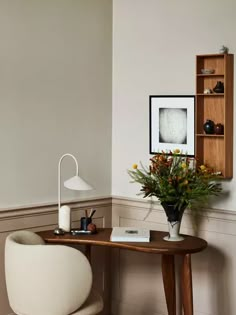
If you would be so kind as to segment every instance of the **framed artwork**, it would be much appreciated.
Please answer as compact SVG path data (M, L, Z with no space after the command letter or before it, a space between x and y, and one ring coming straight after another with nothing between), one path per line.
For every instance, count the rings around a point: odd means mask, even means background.
M194 118L195 96L166 96L160 95L158 96L150 96L149 100L150 102L150 153L153 154L163 151L168 152L179 148L181 152L190 156L194 156Z

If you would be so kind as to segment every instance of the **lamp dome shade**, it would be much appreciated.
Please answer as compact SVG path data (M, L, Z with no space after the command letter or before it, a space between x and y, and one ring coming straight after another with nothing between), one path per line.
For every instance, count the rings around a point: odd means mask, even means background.
M75 176L69 179L64 182L64 187L65 187L72 190L91 190L94 188L87 183L80 177L79 176Z

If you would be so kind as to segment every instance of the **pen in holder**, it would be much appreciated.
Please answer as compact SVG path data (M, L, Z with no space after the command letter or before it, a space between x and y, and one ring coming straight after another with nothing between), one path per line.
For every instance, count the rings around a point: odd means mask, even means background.
M90 214L88 216L88 212L86 208L85 213L85 217L82 217L80 221L81 221L81 225L80 229L86 231L87 231L88 227L88 225L92 223L92 217L96 211L97 210L93 209L90 210ZM96 229L96 227L94 224L95 228L93 229Z
M90 217L83 217L80 219L81 225L80 229L86 231L88 226L92 221L92 218Z

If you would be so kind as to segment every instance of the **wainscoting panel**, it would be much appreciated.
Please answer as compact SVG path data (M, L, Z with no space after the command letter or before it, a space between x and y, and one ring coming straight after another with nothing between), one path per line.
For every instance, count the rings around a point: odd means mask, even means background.
M200 253L192 254L193 289L194 309L194 315L236 315L236 301L235 297L236 287L236 253L235 249L236 239L236 213L228 211L216 210L208 210L201 213L198 217L199 225L196 233L193 227L193 218L190 212L186 211L183 220L180 233L199 236L208 242L208 248ZM117 249L114 253L113 258L114 262L113 267L113 284L112 305L113 315L167 315L167 311L162 280L160 260L160 255L139 253ZM161 207L158 203L151 203L141 200L135 200L117 197L112 199L112 226L127 226L144 227L156 230L167 231L167 222L165 214ZM179 280L177 276L177 315L182 314L181 305L181 297L179 293ZM177 275L179 271L180 257L177 260Z
M209 245L205 251L192 255L194 310L194 315L236 315L236 300L234 296L236 289L236 255L235 251L236 237L236 213L228 211L211 210L202 213L198 218L199 222L198 234L194 232L191 215L187 210L184 216L181 229L181 233L199 236L207 240ZM95 287L103 294L105 302L104 315L110 315L111 287L110 271L112 271L112 315L167 315L165 299L161 273L160 256L117 249L112 250L101 247L92 247L92 263ZM94 207L97 211L93 221L100 227L111 227L111 221L113 226L126 226L145 227L156 230L167 231L167 222L163 209L156 203L150 203L145 200L137 200L113 197L115 198L103 198L75 203L71 204L72 212L73 227L78 227L80 218L84 213L84 209ZM4 274L4 246L6 237L11 231L26 229L35 231L53 229L57 224L58 218L57 205L38 207L23 209L0 211L0 315L8 315L12 314L8 301L6 293ZM177 276L177 295L178 315L182 314L180 305L181 299L179 292L179 281ZM176 260L178 276L180 258ZM79 249L84 250L81 245Z
M12 209L4 211L0 211L0 315L8 315L12 314L8 301L5 284L4 267L4 249L6 236L13 231L25 229L35 231L35 232L43 230L53 229L57 226L58 216L57 205L52 205L50 206L36 207L24 209ZM94 286L103 296L105 303L105 307L103 315L110 315L111 288L110 287L110 252L108 248L92 248L92 257L91 261L94 275ZM84 210L87 208L93 208L97 210L93 218L93 222L99 227L111 227L111 198L100 198L96 199L70 203L68 203L72 210L72 227L75 228L80 226L80 217L84 216ZM77 249L84 250L83 245Z

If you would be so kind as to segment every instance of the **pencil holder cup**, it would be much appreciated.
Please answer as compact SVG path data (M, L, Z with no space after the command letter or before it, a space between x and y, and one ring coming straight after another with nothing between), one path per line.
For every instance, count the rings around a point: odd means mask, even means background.
M92 219L89 217L83 217L80 219L81 225L80 229L83 230L87 231L85 230L87 230L87 226L92 222Z

